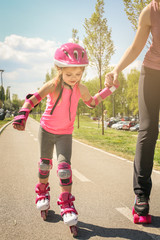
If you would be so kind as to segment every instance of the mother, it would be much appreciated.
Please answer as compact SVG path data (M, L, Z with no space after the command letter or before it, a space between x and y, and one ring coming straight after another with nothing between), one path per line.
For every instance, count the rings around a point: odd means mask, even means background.
M147 216L149 211L149 199L151 191L152 185L151 176L153 165L153 161L156 142L158 135L159 130L158 129L159 116L160 102L160 0L152 0L142 11L139 18L139 22L138 27L135 38L131 46L127 49L119 62L112 72L106 74L105 86L110 87L118 84L118 74L131 63L136 59L144 47L150 33L152 34L152 43L149 49L146 54L142 65L140 77L139 82L139 91L138 95L139 109L139 115L140 125L138 137L137 141L136 152L134 162L134 179L133 184L134 190L136 197L134 208L136 213L140 216Z

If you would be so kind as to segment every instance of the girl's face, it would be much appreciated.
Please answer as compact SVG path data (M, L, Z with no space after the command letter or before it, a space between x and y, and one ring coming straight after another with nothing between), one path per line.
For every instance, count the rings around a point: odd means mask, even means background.
M84 69L83 67L65 67L67 68L63 68L62 71L63 78L64 82L65 82L70 85L73 86L78 82L80 81L83 73Z

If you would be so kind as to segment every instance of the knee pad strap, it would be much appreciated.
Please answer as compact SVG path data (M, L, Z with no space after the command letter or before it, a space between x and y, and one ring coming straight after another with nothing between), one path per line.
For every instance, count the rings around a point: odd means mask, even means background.
M72 183L72 174L71 167L68 163L64 162L62 164L61 162L58 166L57 174L60 180L60 185L63 186L71 185Z
M52 159L45 158L41 158L39 164L39 177L42 178L47 178L49 175L50 170L51 170L53 165L52 163Z

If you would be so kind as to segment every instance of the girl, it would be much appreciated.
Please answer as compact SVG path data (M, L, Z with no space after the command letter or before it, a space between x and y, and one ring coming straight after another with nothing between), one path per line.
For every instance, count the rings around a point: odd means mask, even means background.
M144 47L150 33L152 34L152 43L150 47L145 56L142 66L140 78L139 83L139 115L140 125L138 137L135 157L134 164L134 191L136 196L133 210L134 218L134 223L141 222L145 222L150 223L152 218L148 215L149 209L149 199L151 191L152 185L151 176L153 164L154 153L157 137L158 139L158 124L159 120L160 98L160 0L154 0L143 9L140 15L138 29L134 40L132 44L126 51L120 61L114 69L114 70L106 75L106 80L105 85L110 87L114 84L118 84L118 74L124 69L132 62L136 59Z
M115 86L110 89L106 88L92 97L86 87L80 83L81 78L85 68L88 64L87 54L84 48L83 48L77 44L71 43L66 43L56 50L54 58L54 62L59 74L55 79L48 82L36 93L28 95L24 104L18 115L15 118L13 124L14 128L18 130L24 130L28 115L31 109L38 104L41 100L47 96L47 104L46 109L40 121L39 139L40 143L39 181L36 187L37 198L36 199L37 208L41 211L43 217L45 220L50 204L49 185L48 181L49 177L49 173L52 167L53 147L56 146L57 157L58 161L58 167L57 174L59 178L61 193L58 200L58 203L61 207L61 214L65 223L69 226L76 226L78 218L76 209L73 204L74 198L71 193L72 179L71 161L72 139L73 126L75 120L77 107L80 96L88 106L92 108L98 104L115 90ZM72 228L71 230L75 231L74 235L76 235L76 230Z

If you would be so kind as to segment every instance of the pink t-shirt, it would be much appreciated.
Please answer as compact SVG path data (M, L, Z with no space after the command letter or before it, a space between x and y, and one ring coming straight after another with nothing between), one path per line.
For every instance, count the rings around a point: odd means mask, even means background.
M160 70L160 11L158 8L157 4L155 0L153 0L150 4L150 9L151 25L152 43L150 47L145 56L144 60L143 65L149 68L156 69L156 70Z
M72 90L64 87L61 99L59 101L52 114L52 116L50 113L54 105L56 100L54 97L54 93L48 94L47 97L47 103L45 111L41 118L40 124L44 130L45 129L48 132L55 134L72 134L74 127L74 123L76 115L77 108L79 99L81 96L78 84L76 84Z

